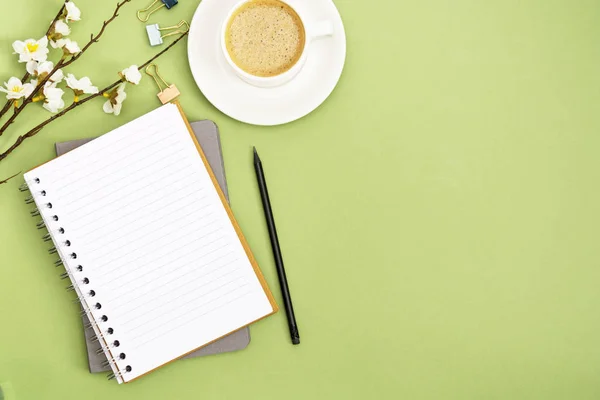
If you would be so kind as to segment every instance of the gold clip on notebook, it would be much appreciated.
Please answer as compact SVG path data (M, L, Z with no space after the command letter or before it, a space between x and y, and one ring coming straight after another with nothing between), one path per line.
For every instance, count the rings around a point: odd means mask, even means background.
M171 102L181 95L179 89L173 84L168 84L159 73L157 64L149 64L145 70L146 74L153 78L157 86L160 91L157 96L163 105ZM154 72L152 72L152 68L154 68Z
M132 381L163 365L190 353L277 311L277 305L196 139L178 104L167 104L144 116L25 174L25 179L42 218L67 273L108 359L114 377L120 383Z

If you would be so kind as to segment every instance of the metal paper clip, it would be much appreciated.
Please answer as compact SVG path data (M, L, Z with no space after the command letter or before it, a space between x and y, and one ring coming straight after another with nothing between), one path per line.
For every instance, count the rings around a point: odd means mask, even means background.
M163 39L167 37L178 35L183 35L189 31L189 25L186 21L182 20L178 25L162 28L157 24L147 25L146 28L149 40L151 46L156 46L160 45L164 43ZM160 32L165 31L173 30L178 29L175 31L163 34ZM182 27L185 27L185 30L181 30Z
M159 73L158 70L158 66L155 64L151 64L146 67L145 71L147 75L151 76L154 80L160 91L157 95L162 104L166 104L172 101L177 98L181 94L177 87L173 84L169 85ZM150 72L152 67L154 67L154 73ZM161 81L165 88L161 85Z
M155 0L152 4L145 9L137 11L137 18L142 22L147 22L152 14L164 7L170 9L178 4L178 0L160 0L164 4L162 4L153 9L152 9L159 1L159 0ZM142 15L146 14L145 17Z

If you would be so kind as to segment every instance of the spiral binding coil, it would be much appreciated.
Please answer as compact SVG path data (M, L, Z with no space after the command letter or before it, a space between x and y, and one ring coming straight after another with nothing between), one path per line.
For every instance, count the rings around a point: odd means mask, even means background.
M132 371L132 367L128 364L122 371L116 362L123 361L127 358L126 352L121 352L115 357L110 357L121 345L120 340L112 338L116 330L109 326L105 326L109 320L108 315L102 315L97 323L92 311L97 311L102 309L101 301L96 301L91 308L85 300L94 298L98 295L94 289L86 289L91 283L89 278L85 276L85 269L83 265L77 264L60 275L61 280L70 278L73 283L65 289L69 292L76 291L79 296L73 301L80 303L82 309L81 316L87 315L89 322L84 328L88 329L92 328L101 335L96 334L92 339L93 342L98 342L101 346L97 353L106 355L108 360L103 363L104 368L110 366L113 371L118 371L107 376L108 379L123 378L125 374ZM46 211L52 210L54 206L49 199L48 192L40 186L42 182L39 178L35 178L30 182L26 182L18 189L22 192L30 191L31 195L25 199L26 205L35 203L37 207L31 211L32 217L40 216L44 219L37 223L37 229L48 228L48 233L41 238L45 242L53 242L54 246L48 250L50 254L68 254L68 260L63 260L63 256L54 263L55 267L71 265L69 261L74 262L78 257L71 240L67 238L65 228L59 224L60 220L59 216L50 212L46 219L43 218ZM46 220L57 226L47 226ZM43 217L40 208L44 211ZM36 190L31 190L33 185Z

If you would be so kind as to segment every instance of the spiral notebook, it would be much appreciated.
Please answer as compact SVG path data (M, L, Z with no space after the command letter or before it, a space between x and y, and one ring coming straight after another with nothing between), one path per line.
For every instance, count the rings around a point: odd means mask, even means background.
M200 145L225 197L229 200L227 183L219 133L217 125L213 121L205 120L190 123L196 137ZM192 358L242 350L250 344L250 329L246 327L200 349L183 358ZM84 335L87 352L89 369L91 373L99 373L111 370L99 343L95 338L95 334L87 315L83 315ZM89 142L94 139L82 139L66 142L55 143L57 157Z
M25 174L25 181L38 208L31 213L41 216L55 247L50 251L58 253L111 367L114 377L120 383L127 383L276 312L278 307L210 167L179 105L168 104L148 114Z

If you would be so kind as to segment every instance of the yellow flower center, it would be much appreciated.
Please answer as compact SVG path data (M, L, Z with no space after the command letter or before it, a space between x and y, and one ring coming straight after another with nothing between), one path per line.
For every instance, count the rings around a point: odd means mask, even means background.
M38 50L39 46L39 44L37 43L28 43L26 46L29 52L32 53L36 52Z
M20 93L22 89L22 88L18 86L15 86L10 90L15 93Z

